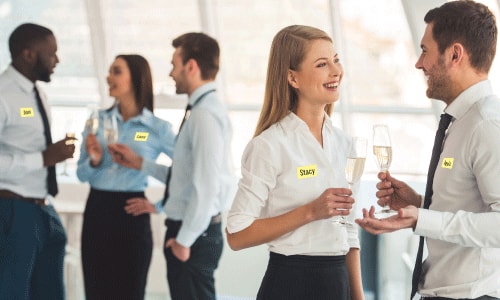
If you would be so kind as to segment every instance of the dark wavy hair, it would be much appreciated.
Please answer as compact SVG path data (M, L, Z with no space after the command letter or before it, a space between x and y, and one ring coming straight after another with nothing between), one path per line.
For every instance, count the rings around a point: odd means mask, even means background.
M457 42L463 45L469 55L471 65L477 70L488 73L491 67L496 52L497 36L497 29L495 17L486 5L469 0L448 2L439 7L432 9L425 15L424 20L427 24L433 24L433 37L437 42L441 55L450 46L454 43Z

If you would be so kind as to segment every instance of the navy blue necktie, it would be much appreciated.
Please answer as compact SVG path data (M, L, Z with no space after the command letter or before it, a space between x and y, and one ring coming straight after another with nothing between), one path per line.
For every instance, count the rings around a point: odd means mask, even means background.
M428 209L431 203L433 192L433 188L432 188L434 176L439 160L442 151L443 143L446 131L452 119L452 116L448 114L442 114L440 120L437 132L436 133L431 159L428 172L427 177L426 189L424 199L424 209ZM412 279L412 288L411 295L410 299L412 299L416 293L418 288L418 284L420 280L420 276L422 271L422 261L424 241L424 237L420 236L419 245L414 269Z
M52 144L52 141L50 127L45 109L36 86L35 85L34 90L37 102L38 109L42 118L44 129L44 133L47 146ZM56 175L55 166L48 166L48 172L47 181L48 193L55 197L58 192L57 180Z

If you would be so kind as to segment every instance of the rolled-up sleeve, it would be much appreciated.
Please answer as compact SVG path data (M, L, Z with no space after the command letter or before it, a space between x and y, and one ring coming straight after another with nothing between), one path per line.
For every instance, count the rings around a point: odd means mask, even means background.
M237 192L231 208L228 215L227 229L229 233L238 232L248 227L258 218L262 216L262 211L268 200L269 192L275 185L275 173L274 169L271 165L261 153L270 153L265 150L269 148L254 139L246 148L242 158L242 177L239 182Z

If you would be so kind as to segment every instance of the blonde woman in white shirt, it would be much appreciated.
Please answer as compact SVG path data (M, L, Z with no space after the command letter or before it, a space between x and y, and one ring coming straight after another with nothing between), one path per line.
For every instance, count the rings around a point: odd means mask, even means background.
M341 225L335 223L331 217L345 216L352 221L354 199L344 177L344 167L350 137L337 128L333 127L330 118L333 104L339 97L338 89L342 79L343 70L331 39L324 31L308 26L294 25L282 29L273 40L269 60L264 103L254 137L247 146L242 159L242 176L237 193L228 217L227 234L228 243L234 251L266 243L270 251L269 264L256 299L334 299L338 300L363 299L361 278L357 227L351 222Z

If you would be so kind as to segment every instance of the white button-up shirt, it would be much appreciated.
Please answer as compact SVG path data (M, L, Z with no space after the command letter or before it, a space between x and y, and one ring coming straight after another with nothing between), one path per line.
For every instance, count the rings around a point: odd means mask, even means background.
M43 198L47 196L47 169L43 164L43 157L42 153L46 148L46 143L42 118L39 112L34 90L34 84L10 65L0 76L0 189L6 189L26 197ZM45 110L50 122L50 109L47 104L44 93L38 88Z
M247 145L242 158L242 176L236 196L228 216L227 230L231 233L240 231L248 227L258 218L268 218L280 215L314 200L328 188L335 187L347 187L348 184L344 176L344 170L350 139L345 133L334 127L326 114L322 133L323 137L323 148L311 133L306 123L291 112L284 119L272 126L256 137ZM357 225L337 225L330 219L322 219L307 224L268 243L270 251L286 255L344 255L352 248L359 248L358 231ZM348 219L353 221L355 207Z
M484 295L500 297L500 104L499 97L493 96L490 81L483 81L467 89L444 110L454 118L448 130L443 149L434 178L432 203L429 210L420 209L415 234L427 237L427 242L429 255L423 266L423 276L420 282L420 295L454 298L474 298Z

